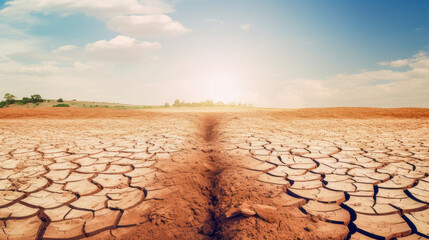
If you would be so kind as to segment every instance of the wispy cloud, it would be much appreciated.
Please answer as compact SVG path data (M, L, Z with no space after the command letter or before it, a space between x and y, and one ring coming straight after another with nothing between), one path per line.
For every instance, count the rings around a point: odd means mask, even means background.
M53 53L58 53L70 51L76 49L78 49L78 47L73 45L63 45L65 46L60 46L60 47L50 52Z
M109 0L93 0L89 1L85 0L46 0L42 1L26 0L13 0L5 3L6 7L0 10L0 15L12 18L22 18L29 17L30 13L57 14L64 16L74 14L78 12L104 20L119 15L138 15L159 14L168 13L174 11L173 7L160 0L141 1L137 0Z
M406 66L410 63L410 59L401 59L397 60L388 62L379 62L378 64L382 66L398 67L402 67Z
M204 22L213 23L224 24L224 21L219 19L211 19L208 18L204 19Z
M152 57L146 56L148 52L160 49L161 47L160 43L154 42L141 41L125 36L120 35L108 41L104 40L98 41L94 43L90 43L85 46L85 51L90 58L94 58L100 61L123 61L128 62L146 60L153 59Z
M283 81L275 80L271 82L264 82L264 86L268 85L275 86L275 89L271 89L269 93L262 90L267 87L260 86L258 97L252 97L267 106L288 107L296 108L309 107L348 106L394 107L405 107L409 106L424 107L429 107L429 57L426 52L421 51L410 58L397 60L383 63L382 65L394 67L409 67L409 70L388 70L366 71L354 74L340 74L324 79L294 79L290 80L284 79ZM265 99L265 95L270 95L271 99Z
M87 44L83 47L71 45L65 45L51 51L36 50L38 51L17 52L7 55L0 64L0 73L19 74L33 73L42 74L57 73L61 70L69 72L76 66L76 70L85 70L90 68L104 66L110 63L119 63L123 62L130 63L141 63L147 61L152 61L158 58L148 55L148 53L160 49L161 45L156 42L142 41L122 35L119 35L111 40L102 40ZM86 63L91 63L89 67L83 65Z
M250 24L244 24L240 26L241 29L245 31L249 31L251 29L252 25Z
M191 30L185 27L180 23L172 20L169 16L165 15L147 15L143 16L116 16L110 19L107 23L108 28L127 35L139 38L147 38L166 37L179 36L189 32L191 32Z

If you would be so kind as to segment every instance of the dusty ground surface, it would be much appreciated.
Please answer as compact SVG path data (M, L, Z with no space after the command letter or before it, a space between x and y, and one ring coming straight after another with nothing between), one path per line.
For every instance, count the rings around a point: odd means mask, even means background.
M148 111L101 109L0 109L0 239L271 239L428 239L429 233L429 109L387 109L343 108L290 110L242 109L238 111L218 109L179 109Z

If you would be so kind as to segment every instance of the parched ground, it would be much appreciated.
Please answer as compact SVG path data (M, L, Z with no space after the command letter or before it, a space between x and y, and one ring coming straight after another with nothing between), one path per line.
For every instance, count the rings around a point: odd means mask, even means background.
M101 108L87 109L72 108L66 109L37 108L33 109L0 109L0 239L279 239L429 239L429 109L400 109L343 108L288 110L266 109L166 109L147 111L106 109Z

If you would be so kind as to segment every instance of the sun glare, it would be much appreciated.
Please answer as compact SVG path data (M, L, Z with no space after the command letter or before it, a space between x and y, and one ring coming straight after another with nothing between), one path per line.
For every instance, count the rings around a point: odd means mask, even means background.
M203 83L203 93L208 99L216 102L220 101L226 103L232 102L236 102L240 100L241 85L239 77L235 74L225 71L222 71L212 74L206 78Z

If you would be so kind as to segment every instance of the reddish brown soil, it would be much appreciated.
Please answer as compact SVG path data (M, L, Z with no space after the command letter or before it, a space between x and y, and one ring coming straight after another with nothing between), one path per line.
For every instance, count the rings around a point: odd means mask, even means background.
M303 118L312 118L316 119L329 118L335 119L350 118L356 119L377 118L429 118L429 108L390 108L392 109L384 108L373 108L352 107L348 108L311 108L291 110L280 110L276 112L274 110L273 115L280 117Z
M155 214L161 221L154 220L145 223L120 236L124 239L319 239L344 238L348 234L347 226L329 226L325 223L303 214L295 207L289 208L282 207L274 202L275 197L285 192L282 187L267 186L256 181L257 173L242 168L243 159L235 155L230 155L224 152L218 145L218 136L217 129L222 121L223 113L205 114L199 126L200 130L199 142L193 150L183 153L171 163L166 163L161 167L166 173L159 179L162 184L170 186L173 191L166 200L158 202L150 214ZM226 211L243 204L259 204L276 207L276 211L268 209L263 212L257 212L262 216L250 217L240 216L228 219L225 215ZM332 233L334 227L336 232Z
M277 109L259 109L237 109L236 113L242 114L245 113L262 116L266 114L271 115L276 117L289 118L315 119L328 118L338 119L347 118L365 119L366 118L415 118L424 119L429 118L429 109L425 108L394 108L390 109L382 108L327 108L289 109L285 110ZM181 113L175 113L175 109L136 110L122 109L94 108L41 108L29 109L7 108L2 108L0 111L0 119L42 118L66 119L75 118L131 118L146 117L155 115L173 113L176 115ZM183 112L200 112L199 108L183 108ZM229 114L233 113L235 109L227 109ZM214 109L203 109L206 110L216 112L220 110Z
M247 164L253 161L249 155L233 153L224 148L225 134L232 121L242 127L248 127L250 132L259 127L271 135L282 128L275 128L276 123L283 123L287 120L304 119L320 120L341 119L387 119L400 119L401 127L407 126L404 119L416 119L421 121L413 124L420 127L425 124L421 119L429 119L429 109L408 108L392 109L360 108L342 108L279 110L252 109L238 112L223 112L217 111L200 113L197 109L179 113L171 112L167 109L154 111L140 110L123 110L99 108L91 109L69 108L38 108L34 109L0 109L0 120L7 122L14 119L28 119L41 118L59 121L66 119L125 119L135 122L148 119L154 122L168 118L173 128L176 120L189 122L195 126L190 133L189 139L184 140L186 145L182 152L157 162L156 169L162 174L157 174L156 181L148 188L167 187L168 191L158 199L150 200L151 208L144 213L148 220L136 226L113 228L90 237L94 239L247 239L343 239L350 235L350 228L345 224L333 224L304 213L296 206L284 207L278 200L287 189L283 186L262 183L257 180L262 173L246 169ZM257 213L246 216L227 217L227 213L241 206L248 206L248 211ZM337 125L330 123L316 123L331 127ZM271 121L273 125L265 126L265 121ZM51 127L55 125L49 122L45 127ZM88 127L89 131L98 127ZM237 130L237 135L245 132Z
M160 115L155 113L151 112L135 110L121 109L95 108L38 108L30 109L8 108L0 109L0 119L13 119L36 118L66 119L79 119L102 118L130 118L147 117L155 115Z

